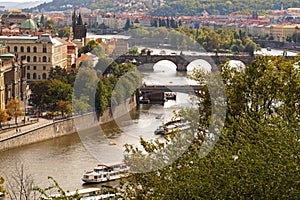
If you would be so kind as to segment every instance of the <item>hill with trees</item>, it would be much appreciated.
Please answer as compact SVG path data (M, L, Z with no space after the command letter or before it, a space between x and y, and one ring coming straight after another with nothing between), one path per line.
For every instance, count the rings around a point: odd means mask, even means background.
M271 0L252 1L242 0L214 0L210 1L202 0L188 0L184 1L180 0L168 0L166 4L156 9L149 12L149 14L157 16L200 16L205 9L209 14L221 14L223 15L233 13L246 13L250 14L254 11L259 11L257 12L268 10L274 10L278 9L279 10L281 6L282 1L284 8L293 7L300 7L300 1L290 0L281 1Z
M188 0L184 1L180 0L168 0L163 4L139 3L132 1L131 3L130 0L126 6L122 1L112 0L80 0L76 1L66 0L53 0L52 2L44 3L34 8L35 10L54 11L62 11L70 9L73 9L73 7L86 7L95 10L97 9L101 12L116 12L128 10L139 10L141 9L151 15L160 16L200 16L205 9L209 14L219 14L242 13L251 13L254 11L263 11L267 10L280 9L282 1L284 8L293 7L300 7L300 1L290 0L279 1L271 0L252 1L242 0L215 0L211 1L203 0Z

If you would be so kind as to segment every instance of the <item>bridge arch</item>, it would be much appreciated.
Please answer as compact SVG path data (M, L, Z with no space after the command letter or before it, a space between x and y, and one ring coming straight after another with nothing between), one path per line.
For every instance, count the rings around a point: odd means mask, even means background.
M208 73L212 71L212 67L210 63L203 59L196 59L189 63L187 67L187 71L188 73L194 70L194 69L206 72L208 72Z
M229 60L228 64L229 66L230 67L235 69L240 72L244 71L246 65L241 61L239 60Z
M176 62L175 64L173 61L167 60L161 60L153 64L153 69L154 71L169 72L176 72L177 68Z

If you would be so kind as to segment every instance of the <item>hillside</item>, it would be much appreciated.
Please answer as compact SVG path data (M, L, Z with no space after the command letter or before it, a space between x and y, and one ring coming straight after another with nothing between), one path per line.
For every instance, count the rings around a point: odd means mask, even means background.
M235 12L242 13L250 13L256 10L259 12L261 11L270 10L280 9L282 1L284 9L291 7L300 7L300 1L294 0L284 0L280 1L276 0L262 0L258 1L254 0L211 0L168 0L168 3L155 10L150 11L149 14L154 15L164 15L173 16L184 15L199 16L204 9L210 14L224 14L237 13Z
M253 0L191 0L166 0L164 4L162 0L153 1L145 2L147 1L121 0L79 0L75 1L71 0L53 0L53 2L45 3L35 7L39 10L52 11L62 11L76 7L86 7L95 10L97 9L101 12L114 12L130 10L146 11L149 15L168 16L172 16L187 15L200 16L204 9L210 14L227 14L239 12L240 13L250 13L256 10L259 12L266 10L275 9L280 9L282 1L284 8L293 7L300 7L300 1L292 0L284 0L280 1L274 0L259 0L261 1Z

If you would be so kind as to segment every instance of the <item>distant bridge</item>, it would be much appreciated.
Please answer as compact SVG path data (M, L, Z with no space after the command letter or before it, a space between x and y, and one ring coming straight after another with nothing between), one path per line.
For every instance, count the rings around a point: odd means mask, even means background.
M146 85L141 87L140 90L143 93L149 93L166 92L177 92L186 93L198 91L201 91L203 87L199 85Z
M158 62L163 60L167 60L172 62L177 66L176 70L179 71L187 71L187 67L192 61L199 60L203 60L207 61L210 65L213 71L217 70L219 65L229 60L237 60L242 62L246 65L250 65L255 58L254 56L250 56L246 54L239 54L235 55L231 54L225 55L226 54L212 55L158 55L132 55L126 54L118 57L114 60L118 63L121 63L132 62L136 64L142 68L140 69L147 68L147 65L143 65L145 64L149 64L148 65L148 68L153 69L153 65ZM292 59L295 57L293 56L289 56L288 59Z
M203 87L199 85L145 85L140 88L140 98L141 96L143 100L146 100L150 102L151 103L160 103L164 102L166 98L165 93L170 92L174 93L178 92L183 93L198 95L202 95L201 91Z

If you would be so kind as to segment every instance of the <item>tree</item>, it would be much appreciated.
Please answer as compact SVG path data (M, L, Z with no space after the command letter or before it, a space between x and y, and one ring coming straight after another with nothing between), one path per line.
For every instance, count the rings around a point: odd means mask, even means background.
M15 169L10 171L10 175L8 180L7 181L7 189L8 195L11 200L28 200L35 199L34 196L33 192L34 182L32 175L26 173L26 170L23 164L16 164L16 165Z
M138 55L139 53L138 48L135 46L134 46L132 47L128 50L129 55L130 54Z
M299 167L299 115L300 107L299 102L300 74L294 63L299 61L299 57L292 61L285 60L284 57L258 57L255 61L240 72L233 69L227 64L222 65L222 71L205 75L201 72L197 72L192 76L202 84L206 85L211 80L211 87L220 87L213 82L215 76L221 76L225 85L227 111L221 138L204 158L200 151L205 143L205 139L209 141L214 137L216 130L209 128L213 103L218 99L211 96L208 88L204 87L204 94L199 100L199 119L197 123L198 131L192 131L196 138L190 139L191 144L187 150L170 165L145 173L134 173L129 178L129 183L124 186L125 190L124 197L142 199L246 199L250 198L257 199L261 198L272 199L282 198L287 199L294 199L299 197L300 178ZM174 140L176 133L170 135L165 142L159 141L147 142L141 138L141 143L144 149L140 150L130 145L126 146L129 153L126 160L135 167L145 168L149 163L145 162L153 157L152 162L156 162L155 156L163 150L163 156L167 161L179 149L171 149L171 153L167 155L168 146L180 139L185 139L189 132L182 133ZM190 116L190 111L181 110L181 116ZM154 152L149 159L145 152L149 153ZM220 105L215 103L214 107Z
M0 127L2 124L2 122L6 122L8 120L9 116L5 110L0 109Z
M31 84L30 87L32 93L31 96L31 100L34 106L35 106L39 109L43 109L50 104L50 96L51 94L49 92L51 85L51 84L50 80L43 80L39 81L36 81Z
M89 101L89 97L88 97L84 95L80 95L80 97L78 98L73 97L72 104L74 112L77 113L81 114L82 113L86 113L90 108Z
M131 28L131 23L129 18L128 17L124 26L124 30L126 31L129 30L130 26Z
M100 44L94 40L90 40L87 44L78 50L78 53L79 55L84 54L90 52L98 45Z
M17 99L11 99L11 101L10 99L6 105L6 108L10 115L15 118L15 122L17 125L17 118L24 115L24 113L21 108L22 107L22 103L21 100Z
M62 116L64 116L64 114L71 114L72 112L72 106L69 101L60 100L56 103L56 107L57 111L60 111Z
M72 96L73 90L72 85L61 81L57 79L52 79L54 80L43 80L32 83L31 87L32 95L31 99L33 104L40 110L47 108L53 111L55 111L57 102L60 101L67 101L71 103Z
M256 49L257 45L252 41L248 41L245 46L245 52L249 53L250 56L254 56L254 52Z

